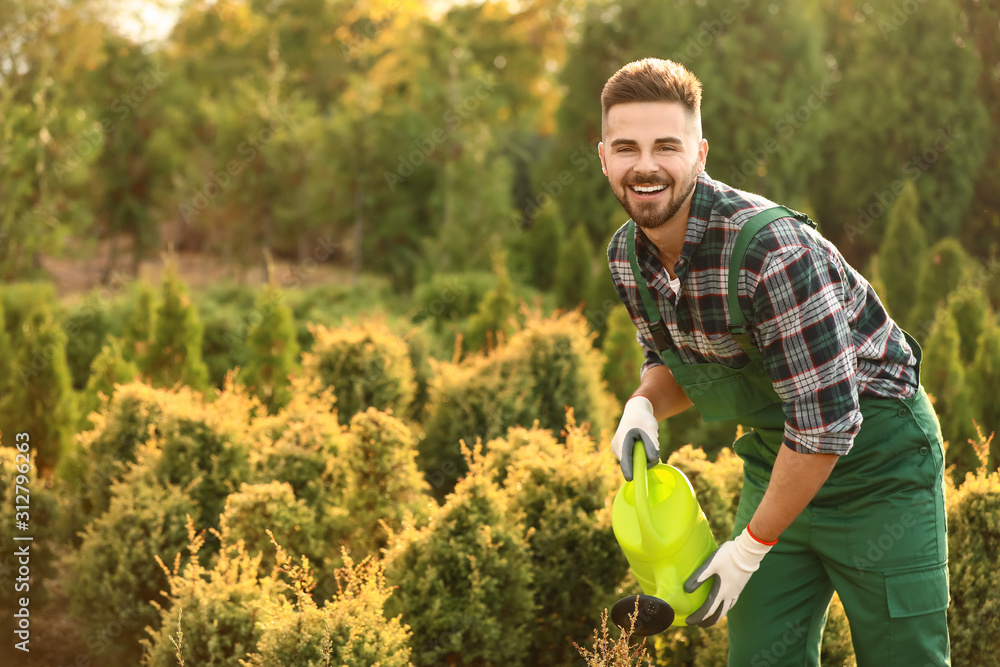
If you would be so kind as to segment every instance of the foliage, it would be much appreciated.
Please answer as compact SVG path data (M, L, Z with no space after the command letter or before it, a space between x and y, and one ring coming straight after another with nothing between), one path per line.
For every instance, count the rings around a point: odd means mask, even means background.
M0 398L0 431L7 433L28 432L37 450L35 462L44 478L54 470L60 458L69 451L77 420L77 404L66 359L66 335L45 306L41 306L30 313L22 325L22 336L13 360L9 393Z
M591 286L594 281L593 260L593 251L586 228L578 225L569 236L559 256L555 289L562 306L568 309L574 309L586 304L592 290ZM607 278L602 273L602 278Z
M607 330L603 339L602 352L604 356L603 377L616 398L623 404L629 399L638 385L641 367L644 362L644 354L636 339L636 329L625 307L620 304L613 307L608 317Z
M620 474L605 450L577 425L570 409L562 442L557 441L548 430L512 428L505 438L490 441L484 465L510 499L513 511L522 514L529 550L535 605L535 622L527 632L533 665L569 665L575 657L571 641L585 641L592 627L594 610L609 606L618 598L617 590L628 566L611 530L611 503L621 481Z
M977 422L984 432L991 433L1000 432L1000 403L995 398L1000 395L1000 325L995 318L989 318L977 342L975 357L967 372L962 401L965 405L974 406ZM992 458L988 467L997 467L1000 463L1000 440L993 445Z
M430 403L424 428L425 436L421 444L421 465L440 498L465 470L464 460L459 454L459 441L474 442L477 437L486 440L502 436L510 426L531 423L537 419L542 429L562 429L565 406L572 406L581 422L589 422L596 434L611 426L608 420L620 410L603 385L600 353L592 347L592 337L582 316L574 312L546 318L536 314L530 315L523 328L515 333L506 344L488 353L472 355L457 363L433 362L434 374L430 388Z
M497 276L496 286L485 294L475 314L470 317L466 328L465 345L467 349L474 351L496 347L512 333L515 325L513 320L516 316L517 300L513 292L513 283L509 276L505 257L501 252L493 257L494 272Z
M600 629L593 632L593 649L581 647L574 641L574 647L585 660L588 667L653 667L654 664L647 655L643 640L633 644L632 632L633 626L622 631L617 639L613 639L609 636L607 621L608 614L606 609L602 612ZM637 609L630 617L633 623L638 613Z
M512 274L519 282L531 285L542 291L549 291L555 286L561 257L563 252L565 230L556 201L549 196L540 207L533 207L532 214L524 224L518 226L518 233L511 235L508 244L508 254Z
M949 562L951 603L948 612L952 657L955 664L994 666L1000 665L996 651L996 638L1000 633L1000 605L991 582L995 579L997 556L1000 551L1000 472L988 470L987 463L992 434L988 439L980 434L975 445L980 461L978 469L967 474L964 481L947 499L949 539Z
M301 567L289 567L289 558L279 549L279 558L284 572L290 573L297 593L295 605L272 606L259 623L262 632L256 650L244 664L248 667L323 667L334 664L350 667L368 667L375 664L384 667L410 667L409 629L399 617L386 619L382 610L392 590L386 585L382 564L372 559L365 559L358 563L345 554L345 565L336 571L336 590L321 608L306 593L311 582Z
M98 301L99 297L95 294L91 294L64 318L61 323L67 337L66 346L66 355L74 389L79 390L83 389L87 383L92 363L100 351L107 337L112 332L112 322L106 308Z
M302 372L306 378L319 380L323 386L332 388L336 399L336 407L340 423L345 424L357 413L369 407L405 414L413 399L415 391L414 371L407 355L408 350L404 341L392 333L384 321L370 321L363 324L348 325L338 328L311 325L310 330L316 341L311 351L302 356Z
M909 315L913 312L918 298L917 287L920 283L920 272L925 269L924 258L927 251L926 233L918 216L919 204L916 186L909 180L889 211L888 224L877 255L882 288L876 291L892 317L904 328L909 328Z
M924 340L941 316L943 306L952 292L964 285L970 276L971 263L968 255L957 240L953 238L945 238L928 248L924 261L924 268L918 273L917 300L909 319L911 330L918 341Z
M126 358L122 340L116 337L108 337L105 343L98 354L91 363L90 374L83 392L81 417L88 420L86 425L90 425L89 415L101 408L102 400L108 399L114 394L116 385L123 384L136 380L139 375L138 367Z
M973 460L972 454L962 436L971 426L971 406L962 400L967 370L961 359L961 339L956 320L949 309L936 321L926 344L921 366L921 382L934 400L935 410L941 423L943 437L951 443L947 452L947 463L955 463L964 469L971 469Z
M258 316L246 342L249 349L249 358L247 364L241 368L238 378L273 413L291 399L288 375L295 370L298 364L299 349L290 309L284 302L283 292L270 286L260 294L252 314Z
M413 660L416 665L439 665L519 664L527 658L529 642L520 632L511 633L510 628L525 628L534 621L529 548L524 539L524 529L509 499L491 480L482 462L474 463L470 472L458 485L439 512L432 517L429 525L421 529L409 528L400 534L387 553L386 580L398 588L385 607L389 615L401 614L413 631Z
M187 289L178 277L176 263L168 260L162 284L160 305L156 312L154 334L149 347L138 363L140 368L155 386L170 387L179 382L203 392L208 387L208 374L201 355L201 348L204 329L196 309L187 294Z

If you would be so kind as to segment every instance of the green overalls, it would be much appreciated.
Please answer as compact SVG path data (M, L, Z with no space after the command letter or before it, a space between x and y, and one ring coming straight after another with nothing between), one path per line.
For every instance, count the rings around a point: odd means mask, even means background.
M729 613L729 667L818 666L821 636L831 598L836 590L848 616L858 667L937 667L951 664L946 615L949 598L941 431L933 409L922 387L909 399L859 399L864 422L849 454L841 457L823 487L763 560ZM733 369L714 363L686 364L669 348L658 310L636 262L634 222L629 222L627 250L654 341L673 376L707 421L736 419L750 430L732 445L744 462L744 480L732 536L741 534L763 497L783 436L785 420L781 402L763 366L762 356L744 327L745 321L737 301L737 276L746 250L756 232L779 217L791 216L812 225L806 216L778 206L758 213L740 229L730 263L728 297L732 333L752 361L743 368ZM921 353L915 340L904 332L919 362Z

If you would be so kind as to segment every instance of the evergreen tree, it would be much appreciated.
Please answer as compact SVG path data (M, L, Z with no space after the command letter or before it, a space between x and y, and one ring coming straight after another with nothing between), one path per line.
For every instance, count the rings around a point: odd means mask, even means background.
M969 369L965 386L964 401L973 406L977 422L984 435L995 434L992 446L992 460L987 469L995 469L1000 461L1000 403L997 399L1000 394L1000 328L995 315L991 313L985 320L985 324L977 341L975 358Z
M284 294L273 285L260 292L253 312L259 316L260 321L250 332L247 343L250 348L249 361L239 372L238 380L260 399L272 414L287 404L291 397L288 375L297 368L299 349L296 330L291 310L284 301Z
M628 400L637 387L640 377L639 373L644 360L644 355L636 339L636 329L627 310L622 304L613 309L608 319L607 331L604 338L602 349L605 361L603 369L603 376L609 388L623 405Z
M974 361L980 336L985 328L988 319L993 317L988 299L981 288L968 286L956 290L949 296L946 307L956 321L961 337L961 358L967 369Z
M201 347L203 335L203 328L196 309L188 296L186 287L178 276L176 263L169 259L166 263L162 285L162 299L155 316L154 334L149 347L139 361L139 368L154 386L169 387L180 382L200 392L208 388L208 370L201 358Z
M564 226L557 203L549 197L539 208L532 205L533 216L522 228L520 219L516 223L516 232L509 236L508 248L512 275L520 282L532 285L542 291L551 290L555 285L562 248L565 242Z
M140 373L136 364L127 359L122 340L115 337L109 337L99 354L95 357L91 365L89 378L82 396L81 417L85 420L84 427L90 427L88 416L101 407L100 393L109 398L113 395L116 384L121 384L135 380Z
M918 276L924 267L923 263L927 248L926 235L918 217L918 197L915 185L908 180L899 198L890 209L888 226L878 252L878 265L883 291L876 290L890 314L904 328L909 327L908 316L912 312L917 299Z
M65 353L66 335L46 308L38 308L31 313L23 325L23 339L15 355L10 391L3 399L3 404L0 408L3 424L0 428L5 435L24 432L29 434L32 447L37 451L36 464L43 475L53 470L62 454L69 451L76 428L76 398L72 389L71 377Z
M579 225L570 236L560 254L560 259L557 271L556 286L556 292L561 305L567 309L573 309L579 307L590 295L593 278L593 251L585 225Z
M940 308L944 306L949 295L964 282L970 274L970 258L957 240L953 238L946 238L939 241L929 248L923 261L924 267L919 273L919 282L917 290L917 299L909 319L911 333L919 340L926 339L935 323L941 317Z
M956 463L969 469L974 468L975 457L966 440L972 427L971 421L974 416L968 404L962 400L966 383L966 370L961 359L961 336L951 311L946 309L935 323L928 341L923 347L925 351L922 361L921 380L927 391L935 400L934 407L940 421L944 439L949 442L947 464Z
M493 258L494 270L498 279L496 287L486 294L477 311L469 320L465 337L466 349L476 352L485 346L496 347L499 337L508 335L513 332L512 321L516 314L518 302L513 292L514 286L506 267L506 259L503 253L499 252Z

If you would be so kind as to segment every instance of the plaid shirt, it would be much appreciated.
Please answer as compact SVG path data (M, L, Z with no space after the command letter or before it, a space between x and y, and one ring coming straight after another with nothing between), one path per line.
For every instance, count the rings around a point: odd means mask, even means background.
M747 252L738 278L738 301L762 357L765 369L782 401L785 417L784 444L799 452L847 455L862 424L859 395L880 398L911 397L917 390L916 358L898 326L891 320L869 283L845 261L839 251L816 231L790 217L778 219L759 232ZM659 261L655 248L637 226L636 251L639 266L659 309L674 350L684 363L714 363L738 369L751 361L728 331L727 262L741 226L757 212L775 205L770 201L717 182L702 172L695 188L682 251L674 269L681 283L678 295L670 289L668 272ZM642 314L641 303L626 251L626 223L614 234L608 249L609 266L616 289L638 330L637 338L647 357L641 372L662 363Z

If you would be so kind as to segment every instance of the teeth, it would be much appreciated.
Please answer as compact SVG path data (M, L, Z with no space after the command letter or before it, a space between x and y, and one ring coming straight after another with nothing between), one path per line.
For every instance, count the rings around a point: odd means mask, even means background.
M633 190L639 193L648 193L657 192L663 190L667 186L660 184L662 185L645 186L631 185Z

